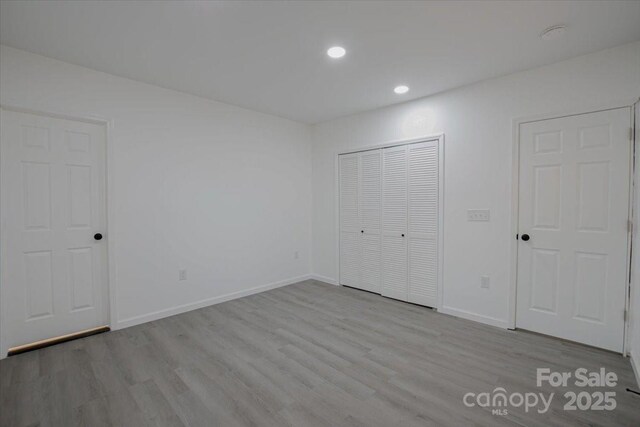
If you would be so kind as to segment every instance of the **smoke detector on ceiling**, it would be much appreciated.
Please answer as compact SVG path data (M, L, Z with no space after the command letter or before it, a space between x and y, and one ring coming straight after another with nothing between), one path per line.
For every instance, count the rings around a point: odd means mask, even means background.
M564 36L568 28L564 25L556 25L546 29L542 32L540 36L543 40L547 41L554 40L558 39Z

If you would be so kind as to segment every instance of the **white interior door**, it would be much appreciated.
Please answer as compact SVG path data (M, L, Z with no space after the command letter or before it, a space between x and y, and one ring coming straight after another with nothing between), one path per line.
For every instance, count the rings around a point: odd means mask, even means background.
M360 153L360 213L362 248L361 283L359 288L376 293L381 293L381 239L380 235L381 215L381 150L373 150Z
M408 301L414 303L433 307L437 307L438 277L438 258L439 208L439 145L437 140L408 145L408 231L407 235L408 245Z
M105 176L105 134L102 126L82 122L2 110L1 126L2 236L2 310L3 351L11 347L107 324L106 240L94 240L94 233L106 233Z
M406 236L407 232L408 188L408 166L407 162L408 150L406 145L382 149L382 229L382 280L381 293L385 296L406 301L408 297L408 257Z
M360 223L359 188L359 157L358 153L339 155L340 215L340 284L353 287L359 287L361 280L362 250L362 243Z
M620 352L623 344L625 294L627 283L627 250L631 149L629 108L611 110L523 124L520 128L519 234L517 292L517 327Z

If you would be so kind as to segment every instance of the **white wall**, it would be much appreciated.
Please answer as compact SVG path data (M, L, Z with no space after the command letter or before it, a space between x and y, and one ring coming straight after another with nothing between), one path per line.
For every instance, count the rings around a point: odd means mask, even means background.
M116 319L111 319L114 327L126 326L213 302L218 297L249 290L255 287L305 278L310 273L311 225L311 189L310 132L308 126L280 118L117 77L3 46L0 51L0 103L7 105L74 116L94 116L112 121L109 143L112 150L111 165L113 198L109 201L113 210L116 227L109 230L109 244L115 248ZM188 281L178 281L178 268L187 268ZM299 259L294 259L294 251L299 251Z
M511 251L514 240L511 222L511 203L513 120L518 118L591 107L618 101L627 101L640 96L640 41L615 48L464 87L437 95L315 125L312 130L313 142L313 273L330 281L336 278L335 180L334 169L335 156L338 151L361 148L390 141L443 132L445 136L444 257L444 306L446 312L503 327L508 327ZM466 222L466 211L471 208L490 208L491 222ZM491 289L480 289L480 275L490 275Z

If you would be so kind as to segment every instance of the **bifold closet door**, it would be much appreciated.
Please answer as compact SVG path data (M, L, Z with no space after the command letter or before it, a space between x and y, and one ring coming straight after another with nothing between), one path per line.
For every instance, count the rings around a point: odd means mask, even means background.
M340 284L379 293L387 297L433 307L437 306L439 219L439 141L430 141L339 156L340 202Z
M362 249L361 283L359 288L380 294L381 280L381 238L380 234L381 218L381 150L372 150L359 153L360 163L360 213Z
M340 284L359 288L361 280L362 248L362 243L359 214L359 153L353 153L339 156L340 210L339 214L340 218Z
M408 164L407 160L408 146L399 146L382 149L382 225L381 229L382 247L382 280L381 293L385 296L406 301L408 297L408 249L406 236L407 232L408 215Z
M408 302L434 307L437 305L438 263L439 204L439 148L438 140L408 145L408 231L407 235L408 253Z

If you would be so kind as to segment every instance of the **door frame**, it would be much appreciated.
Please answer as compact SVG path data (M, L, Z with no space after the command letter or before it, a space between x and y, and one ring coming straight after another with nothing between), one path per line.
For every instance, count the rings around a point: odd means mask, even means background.
M634 105L639 99L629 99L592 106L517 118L512 121L512 177L511 200L511 232L509 290L509 313L507 329L516 330L517 289L518 241L515 237L519 232L519 195L520 189L519 185L520 159L520 126L527 123L547 120L624 108L629 108L631 128L634 129ZM630 166L629 183L629 195L628 220L632 221L633 217L634 191L634 169L636 153L635 146L635 141L631 139L631 151L629 157ZM627 246L626 273L627 281L625 289L625 312L628 313L629 304L631 257L632 227L630 227L627 236ZM629 316L625 316L622 354L626 357L628 349L628 338Z
M113 120L101 117L71 112L45 111L4 103L0 105L0 110L82 122L94 124L103 127L105 136L105 185L106 225L105 233L107 237L105 243L107 244L106 259L107 280L103 286L107 287L106 309L108 326L114 329L112 325L117 325L116 286L115 282L116 278L115 235L115 214L113 209L114 203L114 153L112 141ZM0 303L0 359L7 357L8 345L5 338L6 334L5 327L5 314ZM0 202L0 236L4 236L6 225L5 220L6 215L4 206ZM0 238L0 269L4 270L4 254L7 250L5 240ZM0 273L0 299L4 301L5 288L2 282L4 276ZM0 144L0 155L2 155L2 148Z
M334 284L340 287L340 251L340 188L339 155L355 153L423 142L437 141L439 153L439 195L438 199L439 207L439 213L438 227L440 231L438 238L438 245L439 257L438 261L437 306L432 308L438 311L442 311L444 288L443 284L444 274L444 181L444 164L445 154L444 149L445 133L437 133L406 139L394 140L378 144L368 145L342 150L335 151L334 158L334 208L335 263L336 267L335 274L336 278Z

